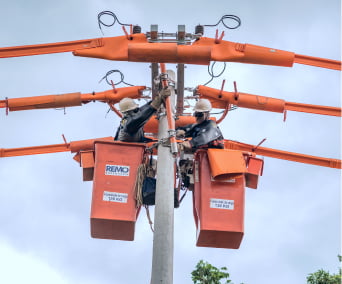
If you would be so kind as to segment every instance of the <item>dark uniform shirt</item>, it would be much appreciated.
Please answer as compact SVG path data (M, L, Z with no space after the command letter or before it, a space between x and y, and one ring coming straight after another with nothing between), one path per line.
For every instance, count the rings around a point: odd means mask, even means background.
M126 112L123 117L117 130L114 140L117 140L127 142L146 142L150 140L144 136L144 132L143 128L146 123L155 112L157 110L151 106L149 102L143 106L134 110Z
M206 120L199 124L192 124L182 127L176 128L185 131L185 137L190 137L192 138L190 142L192 148L223 148L223 136L221 132L216 123L212 120Z

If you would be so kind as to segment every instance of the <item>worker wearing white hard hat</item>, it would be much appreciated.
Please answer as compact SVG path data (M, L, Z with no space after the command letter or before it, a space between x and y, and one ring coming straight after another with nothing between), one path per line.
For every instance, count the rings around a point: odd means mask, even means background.
M176 133L177 138L191 138L191 140L185 141L181 143L184 148L188 150L189 149L195 150L199 148L223 148L223 136L215 121L209 119L212 107L210 101L206 99L199 99L195 105L194 110L194 115L196 119L196 123L177 128Z
M161 105L164 101L166 97L170 96L170 89L163 89L153 100L144 105L140 107L136 104L134 100L130 98L123 98L119 103L119 107L120 111L123 115L122 119L116 133L114 140L117 140L127 142L147 142L148 140L144 135L143 127L153 114L159 109Z

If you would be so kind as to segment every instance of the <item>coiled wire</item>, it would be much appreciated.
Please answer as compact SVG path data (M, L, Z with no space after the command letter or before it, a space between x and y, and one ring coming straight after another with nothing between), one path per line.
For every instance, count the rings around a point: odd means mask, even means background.
M234 15L223 15L220 20L215 24L210 25L208 24L202 26L207 26L211 27L219 25L220 21L227 29L234 29L238 28L241 24L241 20L238 16ZM226 20L228 19L232 20L236 22L236 25L232 26L227 25L224 21Z
M211 77L211 79L207 82L204 84L203 85L205 86L211 82L214 78L217 78L221 76L224 72L226 68L226 62L223 62L224 65L222 70L219 74L215 75L214 72L214 67L217 62L216 61L212 61L210 65L208 65L208 72Z
M109 71L108 71L104 77L103 76L99 82L100 83L101 81L105 79L108 85L112 85L112 80L110 80L109 81L108 76L114 73L119 73L120 75L120 79L117 83L113 82L114 85L120 85L118 84L123 83L129 86L135 86L124 81L124 77L123 73L119 70L111 70Z
M98 24L101 31L103 33L101 24L102 25L108 27L109 27L113 26L117 21L119 25L125 26L130 26L130 24L127 24L121 23L117 17L113 12L109 11L103 11L98 14ZM113 22L111 24L107 24L102 21L101 18L103 15L107 15L113 17Z

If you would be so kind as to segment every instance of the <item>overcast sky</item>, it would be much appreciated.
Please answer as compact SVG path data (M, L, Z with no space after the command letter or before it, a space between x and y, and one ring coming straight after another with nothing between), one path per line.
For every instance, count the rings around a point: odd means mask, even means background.
M82 181L82 170L69 153L53 154L0 159L0 283L12 284L23 283L94 284L149 283L152 260L152 234L144 211L139 215L134 242L91 239L89 223L92 183ZM322 268L333 273L338 271L338 256L341 248L340 201L340 170L308 165L265 157L265 168L257 190L246 189L245 234L240 249L234 250L196 247L191 194L187 195L181 207L175 211L174 283L191 283L191 272L200 258L218 267L226 266L234 283L257 284L271 284L306 283L306 275ZM225 30L225 40L248 43L290 51L301 54L340 60L341 42L341 5L339 0L221 1L122 1L90 0L76 1L0 0L0 47L95 38L103 36L98 28L97 14L104 10L114 11L122 23L141 24L143 32L149 31L151 24L158 24L161 31L176 32L178 24L185 24L188 32L193 32L196 24L214 24L225 14L234 14L241 18L242 26L235 30ZM111 69L120 69L129 84L150 86L150 71L148 63L118 62L76 57L69 53L4 59L0 59L0 99L77 92L105 91L110 87L99 80ZM267 137L263 146L324 157L340 158L340 118L289 112L285 124L282 114L240 109L230 113L221 126L225 138L255 144ZM108 107L100 102L62 110L48 110L12 112L6 117L4 109L0 110L0 148L8 148L63 143L62 133L68 141L113 136L119 121L114 113L107 113ZM233 91L233 80L241 92L279 98L287 101L334 106L340 106L340 72L296 64L291 68L229 63L223 75L208 85L220 89L222 80L226 79L225 91ZM186 66L185 87L194 87L209 80L206 66ZM117 25L103 29L105 36L122 35L121 26ZM206 28L204 36L213 37L216 28ZM175 70L175 65L168 63L167 68ZM219 25L220 32L225 27Z

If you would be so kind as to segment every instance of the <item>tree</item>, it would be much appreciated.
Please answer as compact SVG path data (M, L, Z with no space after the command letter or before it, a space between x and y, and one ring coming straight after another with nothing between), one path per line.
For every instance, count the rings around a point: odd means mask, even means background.
M310 273L307 277L307 283L310 284L341 284L342 274L342 270L340 266L339 271L339 273L337 274L331 274L328 272L321 269L313 273ZM340 262L342 261L342 257L339 255L338 257Z
M226 267L223 267L219 269L213 266L207 262L200 260L196 266L196 269L191 273L192 277L192 280L194 284L223 284L221 283L227 284L232 282L229 278L229 274ZM223 280L226 282L221 282L221 280Z

